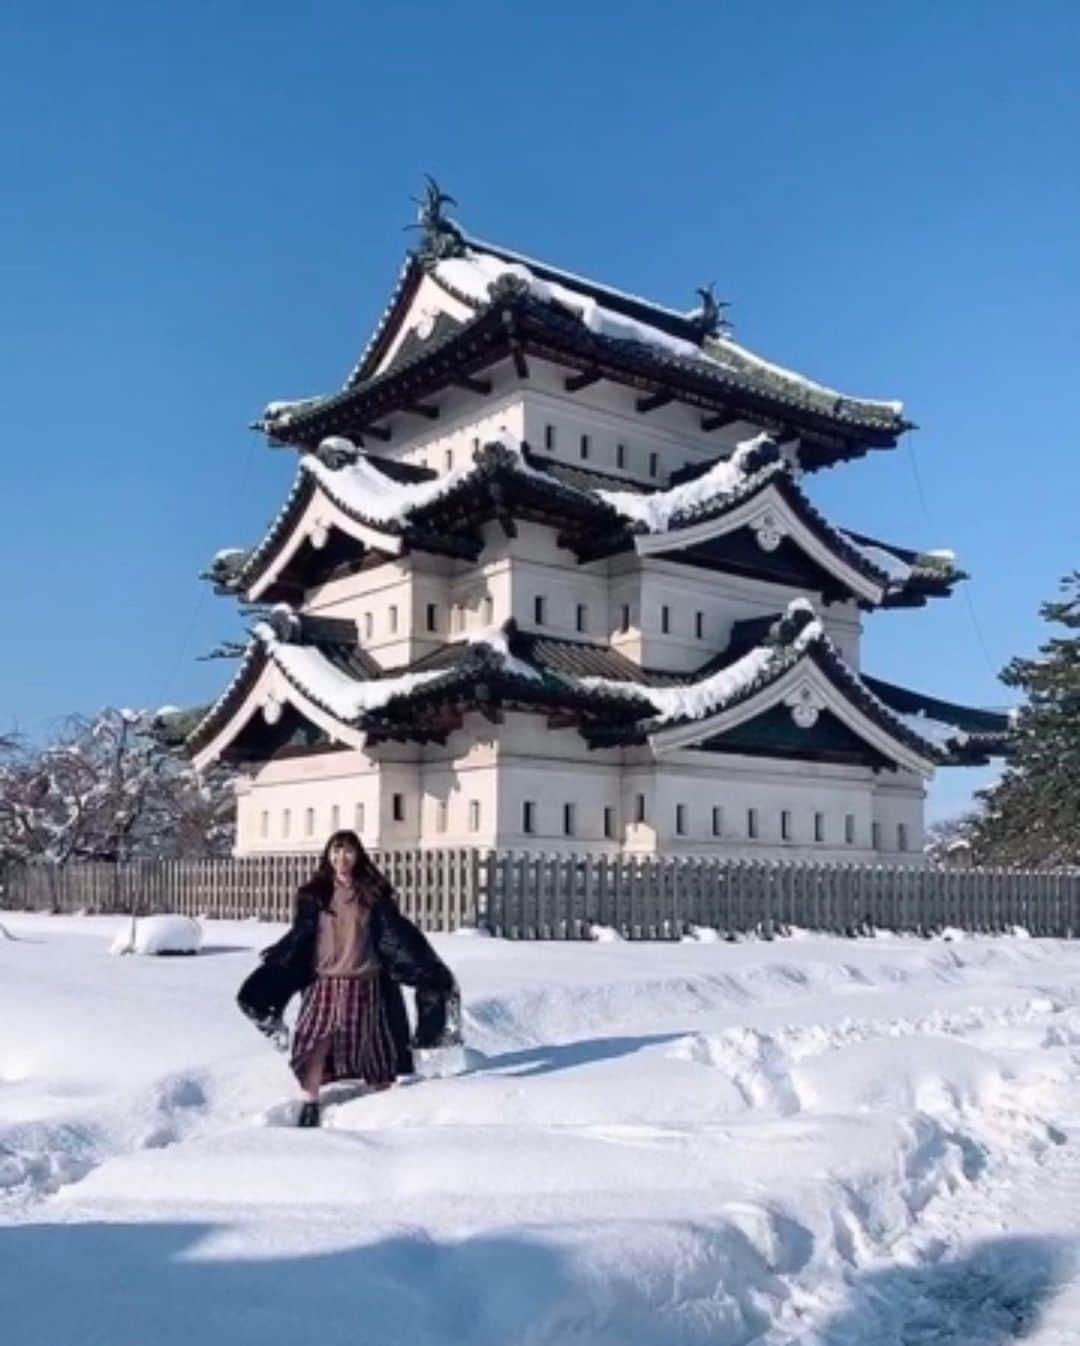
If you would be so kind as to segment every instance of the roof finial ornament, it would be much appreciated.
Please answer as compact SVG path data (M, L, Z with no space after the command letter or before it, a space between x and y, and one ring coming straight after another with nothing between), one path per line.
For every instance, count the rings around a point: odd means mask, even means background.
M727 301L718 301L715 296L715 282L710 282L706 285L697 288L695 292L701 299L701 306L690 316L700 332L702 338L715 337L729 329L730 325L722 316L721 309L728 307Z
M462 255L464 248L464 240L460 230L442 211L446 205L458 205L454 198L441 190L436 180L429 174L425 174L425 185L422 198L411 198L418 207L416 223L406 227L421 230L422 238L418 253L423 261L434 261Z

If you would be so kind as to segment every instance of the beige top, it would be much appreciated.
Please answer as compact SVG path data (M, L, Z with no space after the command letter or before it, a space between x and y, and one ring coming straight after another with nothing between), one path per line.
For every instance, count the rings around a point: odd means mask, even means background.
M333 895L328 909L320 914L316 958L316 972L318 977L341 977L368 978L377 974L379 967L377 956L371 944L369 924L371 908L349 888L335 884Z

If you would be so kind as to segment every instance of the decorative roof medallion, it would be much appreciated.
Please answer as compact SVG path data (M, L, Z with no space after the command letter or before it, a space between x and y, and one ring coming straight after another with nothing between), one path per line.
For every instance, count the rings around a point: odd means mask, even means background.
M792 720L800 729L807 730L815 725L821 712L825 707L825 701L817 691L808 683L803 682L785 696L784 703L791 711Z
M771 510L766 510L750 522L750 527L754 534L759 547L764 551L771 552L776 551L787 534L779 517Z
M413 329L418 339L422 341L428 340L434 331L436 322L439 315L439 309L429 306L422 309L418 316L418 320Z

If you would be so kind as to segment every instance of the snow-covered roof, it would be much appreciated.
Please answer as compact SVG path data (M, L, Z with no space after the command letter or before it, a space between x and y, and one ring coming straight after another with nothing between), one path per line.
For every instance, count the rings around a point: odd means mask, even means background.
M521 286L533 299L569 310L595 335L657 348L668 355L712 365L734 375L751 377L786 391L828 404L846 404L895 422L903 417L903 405L901 401L873 399L844 393L763 358L726 336L706 336L693 341L628 313L596 299L597 290L583 279L544 265L543 276L537 273L540 266L502 250L495 252L475 244L464 248L462 255L435 261L431 274L452 293L479 307L491 302L492 288L508 281ZM636 308L648 310L647 302L609 290L609 297L630 299ZM675 317L673 310L657 310Z
M524 635L512 624L475 631L443 646L408 668L381 672L371 665L364 672L304 638L303 621L282 608L271 623L259 623L240 673L188 740L201 748L237 714L261 670L269 661L298 693L342 724L377 735L427 732L421 706L435 699L469 702L481 684L492 694L539 706L574 706L613 737L608 742L647 741L673 727L706 723L789 677L803 659L812 659L831 692L875 724L878 732L926 765L997 750L990 727L1003 734L1004 717L984 717L985 730L973 736L968 728L926 713L926 706L948 714L944 703L922 705L922 713L894 705L897 694L919 704L918 696L881 684L882 696L845 661L825 632L810 603L801 598L791 603L762 639L722 660L714 660L699 676L657 679L643 672L626 675L633 667L612 651L605 656L617 671L614 675L581 671L589 666L603 668L605 651L598 646L592 659L551 656L538 637Z
M268 623L257 623L252 632L288 680L318 704L345 723L355 722L366 713L384 708L394 698L408 695L438 674L420 672L369 680L358 680L334 666L317 647L283 642Z
M454 247L437 255L410 256L366 349L342 390L323 398L271 403L258 423L276 442L303 445L331 433L384 433L375 423L406 408L418 395L436 395L463 373L468 377L506 357L509 331L504 321L512 313L515 349L534 349L541 357L601 364L602 376L640 388L641 377L657 379L701 408L728 412L734 404L749 419L789 423L799 436L804 465L811 468L865 452L868 447L890 447L908 427L899 402L849 395L761 357L717 330L718 306L711 300L691 312L679 312L454 230ZM391 362L382 359L403 332L422 281L428 277L447 294L446 308L419 340L406 331Z
M781 660L788 662L800 656L816 641L825 639L824 628L811 609L811 615L789 644L771 643L756 646L730 663L697 680L690 681L681 686L650 687L644 692L639 684L614 683L607 679L592 677L581 680L585 686L640 697L644 695L657 709L650 724L657 726L683 721L704 719L729 705L766 680ZM803 600L796 600L788 606L786 617L805 616L807 610Z
M648 532L662 533L669 530L674 520L691 515L697 510L729 497L744 486L750 476L763 466L757 462L757 456L763 447L772 443L771 437L763 433L740 443L728 459L719 460L701 476L693 480L647 494L623 490L596 490L596 495L616 510L619 515L640 525ZM776 463L779 470L786 466L776 458L764 464L767 468Z
M477 476L484 469L485 461L482 455L427 480L403 482L393 480L362 455L358 455L355 462L332 470L318 456L308 454L300 460L301 470L313 476L330 496L348 510L370 522L401 530L412 516ZM497 439L484 446L489 449L496 445L504 451L506 464L515 472L550 484L551 477L527 463L520 440L504 429Z
M505 509L519 498L532 509L542 506L559 519L565 543L581 557L605 555L636 544L639 551L678 550L700 540L688 531L715 519L710 536L746 526L744 515L750 499L775 484L793 536L863 602L921 601L921 593L940 593L961 576L940 553L917 553L872 540L833 526L818 512L796 483L796 471L767 435L752 436L693 479L657 490L615 488L611 478L580 471L568 474L564 464L534 455L505 428L468 461L442 474L413 467L411 478L402 479L403 469L358 451L351 442L339 436L324 441L317 453L303 455L291 493L259 544L249 553L234 551L207 574L222 592L252 592L272 569L286 564L302 530L325 524L324 514L311 504L313 492L319 492L346 517L337 521L365 547L398 554L405 545L456 554L473 554L481 544L473 532L459 535L462 503L469 496L471 512L495 507L483 484L499 474L514 490L499 497Z

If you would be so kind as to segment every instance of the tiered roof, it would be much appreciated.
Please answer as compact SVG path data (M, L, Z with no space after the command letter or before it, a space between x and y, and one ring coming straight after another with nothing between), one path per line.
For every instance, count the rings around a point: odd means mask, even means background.
M310 448L329 436L342 435L358 442L385 441L396 433L390 419L398 415L437 414L439 393L464 387L482 395L488 388L483 372L510 358L524 377L531 356L567 367L566 390L579 391L602 378L634 390L642 414L673 400L699 408L706 431L746 419L786 438L798 438L801 466L812 469L877 448L890 448L909 426L900 404L846 395L764 360L723 333L716 301L703 289L703 305L685 314L612 289L466 234L439 214L428 220L423 247L407 261L390 302L363 356L340 392L299 403L272 403L258 423L276 442ZM441 312L423 335L412 329L394 346L425 276L444 293L460 316Z
M246 594L249 600L292 600L342 566L356 567L413 549L475 560L482 550L481 525L497 519L510 534L520 518L543 522L559 529L559 541L582 562L634 549L694 564L805 585L831 598L854 598L865 606L911 605L948 590L962 576L946 553L917 554L835 528L817 511L797 483L791 462L767 436L756 436L693 480L651 491L610 476L541 456L504 433L503 439L484 445L471 462L443 474L361 453L339 436L324 442L317 454L303 456L293 492L259 544L248 553L220 553L208 574L220 591Z
M797 600L777 619L738 624L726 651L689 676L645 670L606 646L521 633L512 622L444 645L405 668L383 671L358 648L352 623L306 618L279 608L273 624L259 623L237 677L191 735L189 745L197 759L221 738L239 744L243 727L269 699L280 706L283 692L258 693L269 672L281 675L287 700L341 743L370 744L385 740L443 741L471 710L495 719L509 707L544 712L557 724L574 725L593 748L647 744L658 754L687 746L712 751L789 752L787 741L776 742L775 718L794 723L801 755L829 760L856 754L878 766L902 766L928 774L936 764L980 762L1001 749L1009 727L1006 716L971 711L863 678L845 662L805 600Z

